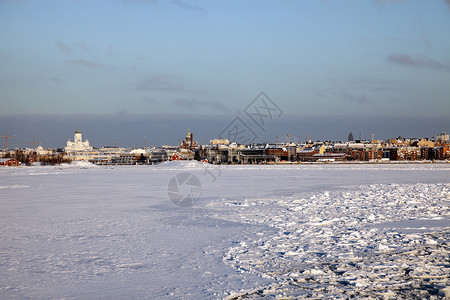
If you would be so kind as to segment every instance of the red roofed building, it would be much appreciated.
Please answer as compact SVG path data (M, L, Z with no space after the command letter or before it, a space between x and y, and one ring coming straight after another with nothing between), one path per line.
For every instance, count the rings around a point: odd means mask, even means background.
M17 160L10 158L0 158L0 166L18 166L22 164Z

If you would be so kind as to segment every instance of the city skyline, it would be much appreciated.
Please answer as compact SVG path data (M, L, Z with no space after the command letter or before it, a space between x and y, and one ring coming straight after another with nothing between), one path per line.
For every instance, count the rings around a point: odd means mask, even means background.
M142 145L146 136L155 145L176 143L188 127L198 133L200 142L217 137L235 117L240 117L250 126L252 120L245 120L245 108L262 90L284 111L282 116L271 121L264 129L252 127L261 142L289 134L304 138L345 140L351 130L356 137L370 138L371 134L381 138L400 136L409 137L431 137L450 128L450 88L450 39L447 32L450 27L450 4L448 0L421 1L415 0L394 1L382 0L358 1L189 1L185 0L47 1L24 0L18 1L2 0L0 6L0 135L17 135L12 145L26 148L25 142L40 140L45 148L63 146L75 129L80 128L96 147L115 142L125 146Z
M83 140L87 138L93 147L98 148L105 146L117 146L129 148L143 148L147 140L147 147L159 147L165 145L177 146L184 137L188 128L193 132L195 140L203 145L208 144L210 140L220 138L230 138L230 135L219 135L232 120L231 116L211 117L207 120L194 121L195 116L170 120L165 116L149 121L147 117L141 117L133 116L128 119L122 118L114 120L99 119L95 116L86 117L72 116L68 119L59 117L46 118L38 121L43 125L37 129L32 126L38 117L34 116L27 119L24 128L30 128L16 135L8 134L16 138L9 140L9 148L34 148L33 142L37 142L45 148L61 148L65 147L67 140L73 140L74 131L79 130L83 133ZM352 132L355 140L370 140L373 133L375 139L384 140L400 137L408 139L434 138L442 132L449 132L445 130L439 130L433 133L428 133L427 129L423 129L430 120L426 118L416 120L416 127L411 127L405 118L387 119L360 117L355 117L349 120L324 119L318 120L314 117L299 120L295 117L284 116L278 120L273 120L264 132L244 118L244 116L240 116L256 135L256 139L251 143L282 143L288 141L288 133L292 142L304 142L308 139L315 141L347 141L349 133ZM1 118L0 123L0 128L19 126L11 118ZM393 127L385 131L375 130L368 130L372 127L376 128L379 121ZM156 139L153 134L157 131L161 131L169 134L161 140ZM339 122L350 128L346 131L341 131L341 126L333 127L334 122ZM43 128L47 132L56 131L58 135L52 136L38 132ZM0 149L6 149L6 141L3 137L0 141ZM439 121L442 126L446 125L446 118ZM290 132L285 132L284 128L291 128ZM79 126L71 126L80 123L85 125ZM244 138L239 140L245 142ZM140 124L136 128L135 124Z

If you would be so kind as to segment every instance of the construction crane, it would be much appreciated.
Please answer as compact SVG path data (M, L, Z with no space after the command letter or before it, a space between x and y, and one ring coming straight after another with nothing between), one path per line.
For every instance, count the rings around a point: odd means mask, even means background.
M287 134L288 140L288 159L289 163L291 161L290 148L290 134Z
M39 145L42 143L40 141L36 141L36 140L32 142L26 142L24 143L30 144L34 144L35 147L34 148L36 149L38 144Z
M6 140L6 150L10 149L9 148L9 139L13 139L17 137L13 136L9 136L8 134L5 136L0 136L0 138L5 138Z

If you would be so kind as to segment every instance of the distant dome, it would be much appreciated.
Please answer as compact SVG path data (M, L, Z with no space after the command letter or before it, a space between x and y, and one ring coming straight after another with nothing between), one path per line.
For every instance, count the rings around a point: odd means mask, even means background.
M75 132L75 134L80 133L81 135L81 132L78 128Z

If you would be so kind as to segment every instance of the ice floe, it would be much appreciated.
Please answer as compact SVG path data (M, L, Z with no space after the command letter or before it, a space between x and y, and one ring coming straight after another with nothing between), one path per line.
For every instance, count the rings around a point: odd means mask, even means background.
M365 186L356 186L350 189L289 197L246 199L244 203L216 202L208 204L221 218L231 221L271 226L277 229L277 233L247 240L228 249L223 260L243 272L250 272L274 279L277 284L262 287L256 291L244 291L234 294L235 299L247 298L251 295L326 298L371 297L378 298L443 297L450 282L450 215L450 184L378 184ZM235 211L230 211L230 205L235 205ZM219 213L222 207L226 207L223 213Z

